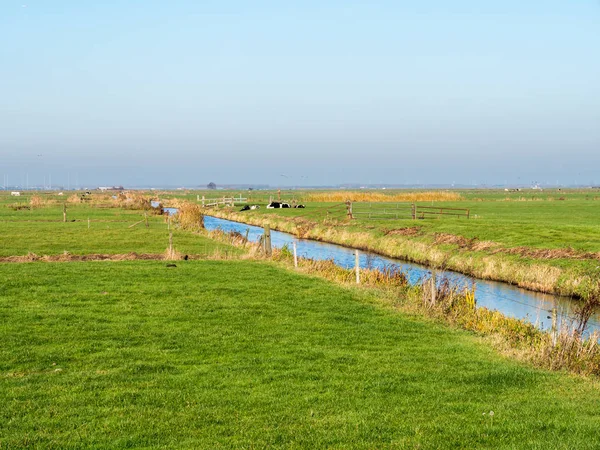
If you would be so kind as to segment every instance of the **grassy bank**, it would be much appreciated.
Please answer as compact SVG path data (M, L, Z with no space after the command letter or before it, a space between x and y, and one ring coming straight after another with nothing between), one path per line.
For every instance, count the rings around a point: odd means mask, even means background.
M0 400L0 448L79 448L170 447L185 448L246 447L459 448L592 448L596 447L598 387L594 381L532 369L500 357L474 336L393 312L367 295L336 287L324 281L283 271L270 264L247 261L225 262L193 262L180 262L172 270L157 262L39 263L0 266L0 339Z

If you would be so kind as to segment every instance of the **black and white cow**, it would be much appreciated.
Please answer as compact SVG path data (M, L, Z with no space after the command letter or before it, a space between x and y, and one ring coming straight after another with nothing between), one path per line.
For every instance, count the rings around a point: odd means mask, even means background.
M272 201L272 202L267 205L267 208L270 209L285 208L289 208L291 207L288 203Z

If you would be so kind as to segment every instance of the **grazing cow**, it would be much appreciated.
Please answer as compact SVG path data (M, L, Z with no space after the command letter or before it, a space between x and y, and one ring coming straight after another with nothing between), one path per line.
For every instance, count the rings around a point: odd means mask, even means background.
M244 205L240 211L240 212L247 211L251 209L250 206L246 205Z
M299 205L295 205L294 208L303 209L305 208L305 206L301 204L297 204Z
M13 191L12 193L11 191L11 196L19 196L21 195L20 192L17 192Z

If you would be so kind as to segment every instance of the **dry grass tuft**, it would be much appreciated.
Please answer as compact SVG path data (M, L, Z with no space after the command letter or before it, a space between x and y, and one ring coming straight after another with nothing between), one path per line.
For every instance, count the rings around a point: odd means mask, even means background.
M40 208L44 206L45 206L46 202L43 198L37 195L33 195L30 200L30 202L29 202L32 208Z
M204 228L204 216L201 207L195 203L187 202L181 202L179 205L177 214L172 217L174 221L181 229L193 231L198 231Z
M171 261L180 260L184 259L183 255L180 252L173 248L169 247L168 246L163 254L164 256L164 260Z
M394 202L445 201L459 201L464 199L459 193L443 191L417 192L398 193L386 194L379 192L334 191L332 192L322 192L309 194L304 197L304 201L311 202L344 202L349 200L355 202Z
M76 194L71 194L67 199L67 203L74 204L78 204L82 203L82 200L80 196Z
M119 207L126 209L135 210L152 210L151 202L151 198L142 194L131 192L125 193L119 193L117 197L116 201Z

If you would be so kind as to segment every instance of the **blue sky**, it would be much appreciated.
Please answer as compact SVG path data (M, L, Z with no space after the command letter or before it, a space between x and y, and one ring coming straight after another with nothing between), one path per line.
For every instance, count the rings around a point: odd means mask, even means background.
M573 2L546 0L488 2L474 1L254 1L111 1L1 0L0 9L0 172L8 175L10 184L40 184L51 175L55 185L77 179L82 184L195 185L208 183L333 184L345 182L374 183L515 183L519 182L600 183L600 1L593 0Z

